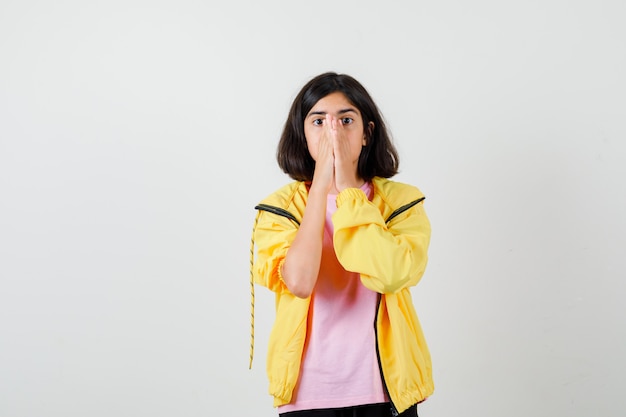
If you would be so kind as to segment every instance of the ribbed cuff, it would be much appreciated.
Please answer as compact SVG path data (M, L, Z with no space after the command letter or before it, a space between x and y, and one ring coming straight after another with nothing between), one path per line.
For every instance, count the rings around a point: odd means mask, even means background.
M367 200L367 197L364 191L359 188L346 188L337 195L336 202L337 207L339 207L346 202L350 201L359 200Z

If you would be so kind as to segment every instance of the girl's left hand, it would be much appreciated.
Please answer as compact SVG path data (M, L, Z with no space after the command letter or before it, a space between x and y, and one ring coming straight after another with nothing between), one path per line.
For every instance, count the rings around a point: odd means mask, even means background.
M335 187L339 192L346 188L356 187L360 186L357 174L357 168L356 161L353 161L350 144L345 128L339 119L332 117L330 126L331 134L333 141L334 165L335 177Z

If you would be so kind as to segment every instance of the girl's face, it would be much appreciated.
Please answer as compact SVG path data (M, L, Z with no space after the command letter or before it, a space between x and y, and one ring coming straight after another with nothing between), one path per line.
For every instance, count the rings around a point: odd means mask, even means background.
M338 119L340 123L339 129L341 129L345 140L348 141L350 149L350 156L353 162L357 162L362 148L366 143L364 127L362 117L360 111L347 98L342 92L334 92L319 100L311 109L304 120L304 131L309 152L314 160L317 160L318 146L319 141L325 131L326 115L329 114Z

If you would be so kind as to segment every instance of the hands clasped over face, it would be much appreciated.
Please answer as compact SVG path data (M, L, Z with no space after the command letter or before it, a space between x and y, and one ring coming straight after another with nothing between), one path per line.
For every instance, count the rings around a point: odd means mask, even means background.
M342 93L336 92L321 99L315 104L305 119L305 134L309 151L316 163L312 186L321 188L329 192L339 192L348 187L360 187L364 182L358 175L357 166L362 147L366 145L366 137L362 117L359 111Z

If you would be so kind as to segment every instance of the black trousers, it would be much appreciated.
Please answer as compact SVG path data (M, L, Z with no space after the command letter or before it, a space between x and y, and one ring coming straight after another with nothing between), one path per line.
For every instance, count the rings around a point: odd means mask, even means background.
M380 404L375 404L341 408L305 410L282 413L279 414L280 417L394 417L391 407L389 403L384 403ZM417 405L413 405L402 413L396 416L399 417L418 417L417 410Z

